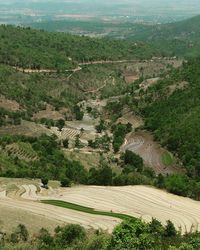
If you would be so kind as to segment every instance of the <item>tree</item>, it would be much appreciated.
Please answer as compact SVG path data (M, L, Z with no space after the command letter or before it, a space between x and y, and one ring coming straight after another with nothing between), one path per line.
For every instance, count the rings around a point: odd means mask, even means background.
M76 120L82 120L84 115L84 114L83 110L82 112L79 106L77 104L74 108L74 111Z
M69 146L69 141L70 140L67 139L63 140L63 144L64 148L68 148Z
M71 186L71 182L70 182L69 178L65 177L61 179L60 184L61 182L61 187L70 187Z
M21 224L19 224L16 229L14 233L11 234L11 242L16 243L20 241L20 240L25 241L27 241L29 237L29 234L27 229L25 225Z
M85 239L86 235L85 229L79 225L69 224L59 230L55 237L56 237L56 242L62 249L69 245L73 244L75 241L79 241Z
M164 176L161 174L159 174L156 181L156 186L159 188L163 188L165 184L164 182L165 180Z
M168 219L167 224L165 228L165 236L169 237L176 236L177 232L173 223L169 220Z
M100 122L96 127L97 134L98 133L102 133L102 131L106 129L105 123L101 118Z
M125 154L124 155L124 161L125 165L130 165L138 171L141 172L143 168L144 162L143 164L143 160L140 156L129 150L126 150Z
M187 176L176 174L172 174L174 175L170 175L165 178L165 186L168 191L178 195L186 195L188 190L189 181Z
M81 146L81 142L78 134L75 139L75 146L76 148L80 148Z
M105 186L113 184L112 183L112 169L110 167L106 166L105 166L101 168L100 167L99 174L99 184L101 185L105 185Z
M149 228L151 233L154 234L163 235L164 231L164 228L160 221L156 220L158 219L153 218L151 222L149 224Z
M38 239L39 239L39 243L40 249L44 249L42 248L46 249L46 247L51 247L49 246L53 245L53 238L50 233L49 233L47 229L43 228L41 230L40 228Z
M65 121L63 119L59 119L56 124L60 131L62 130L65 125Z
M44 188L45 188L49 187L47 186L49 181L47 177L43 177L41 180L42 183Z
M116 250L127 249L147 250L154 249L161 249L160 243L157 239L157 237L150 233L149 232L149 226L140 220L138 219L131 219L123 222L115 228L112 237L109 248L108 249Z

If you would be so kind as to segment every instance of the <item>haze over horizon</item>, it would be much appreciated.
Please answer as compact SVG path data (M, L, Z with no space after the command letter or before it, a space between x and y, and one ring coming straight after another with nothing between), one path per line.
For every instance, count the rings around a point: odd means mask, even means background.
M34 21L38 22L47 20L60 20L72 18L75 19L84 20L97 19L107 21L133 21L161 23L178 21L184 19L200 14L200 0L191 0L188 4L188 0L178 0L175 4L174 0L122 0L110 0L109 2L105 0L57 0L59 1L51 0L10 0L6 1L0 0L0 14L1 12L0 21L2 23L10 23L17 24Z

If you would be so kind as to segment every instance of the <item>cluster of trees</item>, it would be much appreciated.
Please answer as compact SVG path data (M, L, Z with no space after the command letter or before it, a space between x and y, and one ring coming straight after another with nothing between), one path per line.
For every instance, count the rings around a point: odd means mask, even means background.
M151 223L146 223L138 219L131 219L126 220L116 227L111 235L105 232L102 232L98 230L94 231L88 231L79 225L69 224L62 227L58 226L54 231L54 234L49 233L47 229L43 228L36 234L34 236L30 235L26 227L21 224L10 234L1 233L0 243L0 247L6 250L10 249L33 250L56 250L61 249L65 250L69 249L74 250L117 250L121 249L132 250L155 250L159 249L170 250L199 250L200 246L200 233L189 233L182 236L175 228L171 221L167 221L165 226L155 219L152 219Z
M65 120L63 119L55 120L44 118L42 118L38 121L42 124L44 124L49 128L54 127L58 127L61 132L62 129L65 125Z
M159 175L156 179L154 183L158 188L163 188L167 190L167 191L178 195L185 196L198 200L200 200L200 182L191 178L186 175L182 174L171 174L173 175L165 176Z
M132 130L132 125L130 123L124 124L119 123L117 124L112 125L111 130L113 133L113 148L115 153L117 153L124 142L124 141L126 134L130 133Z
M105 108L108 113L110 114L112 121L116 121L118 118L122 116L123 104L122 102L116 101L111 101L113 102L108 102Z
M92 33L103 34L108 33L107 36L115 39L120 37L125 39L123 40L133 40L136 42L144 42L149 44L150 46L164 55L169 56L175 55L184 56L190 56L188 57L199 55L199 44L200 36L199 27L200 17L198 16L189 19L178 22L159 25L149 25L126 23L119 23L115 24L111 23L97 22L68 21L50 21L39 23L35 23L31 26L40 29L38 28L43 28L49 31L66 31L70 32L76 30L78 35L80 29L82 33ZM109 29L111 32L107 33Z
M88 146L94 149L99 149L103 150L107 152L110 150L110 146L111 138L106 134L100 137L96 137L95 140L89 140L88 142Z

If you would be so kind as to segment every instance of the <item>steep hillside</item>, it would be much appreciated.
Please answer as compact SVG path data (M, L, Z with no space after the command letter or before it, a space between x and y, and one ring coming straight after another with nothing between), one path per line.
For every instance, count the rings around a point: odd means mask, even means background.
M155 85L153 86L147 91L143 100L145 104L143 107L143 113L146 118L146 127L154 132L156 138L161 141L162 144L166 146L172 151L176 152L182 160L184 165L187 167L189 174L195 176L199 179L200 175L200 170L199 165L200 157L199 153L200 149L200 125L200 72L199 67L200 59L196 59L186 64L181 68L177 70L173 70L171 74L165 79L160 81Z

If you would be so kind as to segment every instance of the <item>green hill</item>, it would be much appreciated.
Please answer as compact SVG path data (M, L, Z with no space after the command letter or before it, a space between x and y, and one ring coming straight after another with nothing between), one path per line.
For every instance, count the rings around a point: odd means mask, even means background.
M128 44L132 41L145 43L147 47L150 47L153 51L158 51L164 56L195 57L200 55L200 15L189 19L173 23L152 25L148 24L139 24L124 22L119 23L105 22L77 21L48 21L40 23L33 23L29 25L33 27L39 29L44 29L50 31L58 31L81 35L104 36L110 38L118 39L123 40L123 43ZM118 40L119 54L121 50L119 44L122 43ZM126 48L124 51L124 57L126 54ZM146 48L144 53L147 53Z
M164 53L167 54L182 56L187 57L195 57L200 55L200 16L197 16L190 19L174 23L160 25L148 26L137 25L132 28L132 34L128 37L135 40L145 41L152 45L153 47L157 48Z
M94 39L87 37L74 36L72 35L61 33L51 33L43 31L33 30L29 28L21 28L19 27L0 25L0 63L7 64L24 68L42 69L53 69L64 70L74 68L77 66L77 62L104 60L118 60L122 59L149 58L157 53L148 46L143 43L136 44L132 41L127 42L108 39Z

